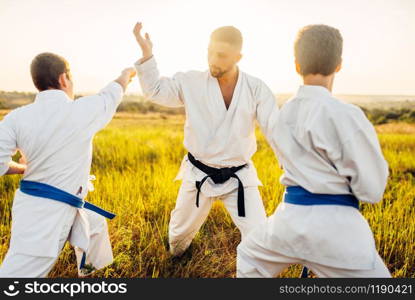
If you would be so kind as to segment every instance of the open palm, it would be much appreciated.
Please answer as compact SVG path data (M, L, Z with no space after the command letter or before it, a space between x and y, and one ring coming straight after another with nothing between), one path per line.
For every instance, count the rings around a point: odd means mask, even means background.
M147 32L144 37L142 36L141 31L143 26L141 22L138 22L135 26L133 32L139 45L141 48L144 57L148 57L152 55L152 49L153 45L149 35Z

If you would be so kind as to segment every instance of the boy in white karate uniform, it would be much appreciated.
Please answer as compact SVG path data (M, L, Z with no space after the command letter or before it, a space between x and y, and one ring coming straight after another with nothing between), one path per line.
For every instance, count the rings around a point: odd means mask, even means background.
M251 231L247 238L241 242L237 249L237 277L275 277L291 264L301 264L309 268L319 277L390 277L390 273L378 253L370 227L358 209L359 202L376 203L382 199L388 176L388 167L380 148L375 129L358 107L338 101L331 93L334 77L341 67L342 39L340 32L336 29L325 25L312 25L304 28L299 32L295 44L295 59L297 72L302 76L304 84L299 89L296 95L281 107L279 118L273 133L273 146L284 172L281 178L281 183L286 186L284 200L265 222Z
M65 243L68 239L75 248L78 264L78 273L82 276L88 265L96 269L102 268L112 262L113 257L105 218L89 209L81 208L88 191L90 170L92 157L92 140L95 134L111 120L127 86L135 73L134 68L125 69L117 79L109 84L96 95L80 98L74 101L73 86L68 63L63 57L50 53L42 53L35 57L31 65L32 80L39 91L33 103L14 110L5 116L0 123L0 175L11 174L23 174L23 179L19 188L15 194L12 210L12 220L10 246L0 268L0 277L46 277L55 263ZM19 164L12 161L10 156L19 148L26 160L25 164ZM77 207L61 202L65 199L76 203ZM52 200L55 194L59 194L56 199Z
M143 56L135 65L143 92L152 101L158 104L173 107L185 106L186 120L184 128L184 147L190 152L184 157L177 179L182 181L175 208L172 212L169 227L169 244L172 255L179 256L186 250L208 215L213 202L217 200L222 200L232 219L241 232L242 240L250 229L264 220L266 216L262 200L258 190L259 180L251 158L256 150L255 121L257 121L266 137L270 136L272 124L276 119L278 108L275 98L269 88L259 79L240 71L237 64L241 58L242 36L239 30L231 26L227 26L216 29L211 35L208 52L209 70L203 72L199 71L180 72L171 77L160 77L155 60L152 54L152 43L148 35L141 37L142 23L137 23L134 31L137 41L141 48Z

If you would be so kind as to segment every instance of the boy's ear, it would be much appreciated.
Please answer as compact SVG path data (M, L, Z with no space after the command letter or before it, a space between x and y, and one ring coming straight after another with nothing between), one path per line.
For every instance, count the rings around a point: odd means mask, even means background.
M66 73L62 73L59 77L58 80L61 88L67 88L68 86L68 79Z
M295 63L296 71L298 74L302 74L300 73L301 69L300 66L297 62L296 60Z
M335 70L336 73L340 71L342 67L342 61L340 61L340 62L337 66Z

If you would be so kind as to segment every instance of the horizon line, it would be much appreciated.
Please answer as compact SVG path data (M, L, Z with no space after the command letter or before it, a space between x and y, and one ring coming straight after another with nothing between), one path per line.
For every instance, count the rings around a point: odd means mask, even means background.
M383 94L363 93L333 93L333 95L346 96L389 96L410 97L415 97L415 93L413 94L397 94L395 93L391 94L387 93ZM13 90L0 90L0 94L1 92L10 93L24 93L35 94L40 93L37 91L31 91L19 90L21 91ZM80 96L93 95L98 93L100 91L95 91L97 92L85 92L75 93L75 95ZM296 93L294 92L277 92L277 93L273 91L274 96L275 95L293 95ZM123 95L126 96L143 96L143 94L137 93L130 93L128 92Z

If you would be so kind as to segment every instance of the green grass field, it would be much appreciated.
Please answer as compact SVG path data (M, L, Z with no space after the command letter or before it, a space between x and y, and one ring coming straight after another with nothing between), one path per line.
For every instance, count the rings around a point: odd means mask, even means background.
M93 277L235 277L236 247L240 240L240 235L220 201L215 203L208 219L184 256L179 259L172 259L166 250L168 223L180 183L173 181L185 151L182 145L183 135L183 117L179 115L174 116L144 115L119 113L108 127L96 136L92 172L98 179L94 182L95 191L89 194L88 200L116 213L118 217L108 222L115 260L112 265L96 273ZM378 251L387 264L394 277L415 277L415 125L403 124L388 124L377 127L384 154L389 163L391 175L383 201L376 205L363 205L362 212L369 222L374 233ZM260 189L268 216L272 213L282 198L283 188L279 183L281 173L275 157L262 134L258 131L258 150L253 159L264 186ZM9 244L11 210L13 194L18 185L19 176L2 176L0 180L0 262L4 257ZM77 277L75 257L72 248L67 245L51 273L50 277ZM281 277L298 277L302 266L293 266L283 273Z

